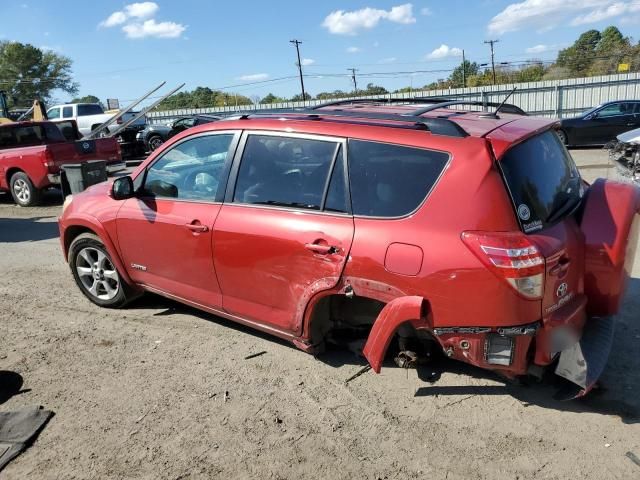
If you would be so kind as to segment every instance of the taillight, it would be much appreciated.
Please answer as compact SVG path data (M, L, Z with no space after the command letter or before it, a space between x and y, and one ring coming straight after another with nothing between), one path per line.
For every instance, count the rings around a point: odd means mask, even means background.
M122 117L119 117L116 121L116 123L120 125L120 124L124 123L124 121Z
M42 155L41 160L44 166L48 168L55 166L54 158L52 152L46 148L45 148Z
M528 299L537 299L542 298L543 292L545 265L545 259L535 245L522 232L463 232L462 239L469 249L497 276L507 281L519 294Z

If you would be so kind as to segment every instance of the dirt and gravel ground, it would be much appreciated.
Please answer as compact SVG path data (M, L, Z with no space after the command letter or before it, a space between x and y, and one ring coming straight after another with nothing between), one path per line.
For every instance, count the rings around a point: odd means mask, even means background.
M56 221L61 205L52 195L45 206L26 210L13 206L7 195L0 195L0 371L0 411L40 404L56 413L34 444L0 473L2 479L129 479L279 478L580 479L640 479L640 468L625 455L630 451L640 457L640 279L632 279L619 322L613 354L603 380L606 388L581 401L564 403L552 399L557 386L549 382L526 387L506 385L485 372L454 363L438 363L430 369L407 371L388 365L379 376L369 372L344 384L364 363L350 353L333 352L316 359L278 340L155 296L146 296L125 310L111 311L92 306L79 292L60 253ZM613 175L605 154L599 150L572 151L587 178ZM435 384L424 381L434 370L442 372ZM262 351L267 353L246 361L245 356ZM634 277L640 277L640 262L635 262Z

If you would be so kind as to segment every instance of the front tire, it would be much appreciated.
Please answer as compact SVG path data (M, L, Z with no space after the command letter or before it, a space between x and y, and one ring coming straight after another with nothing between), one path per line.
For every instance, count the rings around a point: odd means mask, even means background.
M28 176L23 172L17 172L10 178L10 185L11 193L15 202L22 207L29 207L39 204L41 193L35 186Z
M124 280L116 268L104 245L98 236L86 232L74 239L69 248L69 264L75 281L83 294L91 301L97 305L107 308L120 308L133 298L130 287Z

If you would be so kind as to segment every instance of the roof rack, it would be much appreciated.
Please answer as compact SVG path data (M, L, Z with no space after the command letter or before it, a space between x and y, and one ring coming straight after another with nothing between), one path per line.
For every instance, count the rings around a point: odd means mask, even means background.
M365 104L378 103L395 104L399 103L414 104L424 103L433 105L413 111L408 115L417 116L430 111L455 105L482 106L484 111L489 107L499 107L502 103L467 100L455 100L442 97L415 97L413 98L393 98L353 99L350 100L346 99L327 102L310 108L313 110L317 110L325 107L354 104ZM525 111L514 105L505 103L500 110L506 113L521 115L527 115Z
M226 117L227 120L235 119L240 120L246 120L252 118L279 118L302 119L318 121L340 122L354 124L410 129L425 129L436 135L440 135L456 137L465 137L469 135L461 126L451 120L440 118L432 118L409 115L377 113L371 112L329 111L323 114L313 110L301 111L294 111L287 112L243 114L235 117ZM396 124L385 122L397 122Z

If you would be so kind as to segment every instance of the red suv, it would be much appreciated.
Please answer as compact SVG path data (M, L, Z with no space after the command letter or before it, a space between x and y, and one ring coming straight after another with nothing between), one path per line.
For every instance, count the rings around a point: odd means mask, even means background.
M576 385L574 397L587 393L604 368L613 338L613 316L618 310L638 238L639 190L631 185L599 180L588 186L557 135L555 121L512 114L470 111L463 101L434 105L369 101L333 103L308 111L234 117L184 131L157 150L132 175L90 188L66 203L60 221L61 245L80 290L93 302L104 307L120 307L143 291L151 291L289 340L304 351L318 352L330 341L352 340L354 332L362 336L363 354L377 373L392 341L404 360L415 361L415 352L426 346L443 351L449 357L513 377L540 373L549 365Z

